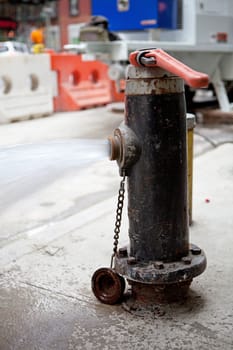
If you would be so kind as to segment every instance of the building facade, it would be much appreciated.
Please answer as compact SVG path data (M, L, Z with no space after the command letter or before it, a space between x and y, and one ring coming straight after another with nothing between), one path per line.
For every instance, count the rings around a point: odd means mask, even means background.
M77 43L79 39L79 32L80 26L89 21L91 14L91 0L67 0L47 1L47 2L35 5L29 2L27 4L20 0L15 0L14 2L6 0L0 0L0 17L4 19L10 18L17 21L18 25L17 29L15 32L15 40L17 40L30 44L30 31L40 22L44 23L46 36L46 46L47 46L56 50L62 50L63 46L68 43ZM8 40L8 36L10 29L7 27L0 27L0 41Z
M74 43L78 42L79 32L80 25L89 21L91 13L91 0L59 0L57 4L58 8L58 17L57 21L59 26L60 32L60 39L61 47L68 43Z

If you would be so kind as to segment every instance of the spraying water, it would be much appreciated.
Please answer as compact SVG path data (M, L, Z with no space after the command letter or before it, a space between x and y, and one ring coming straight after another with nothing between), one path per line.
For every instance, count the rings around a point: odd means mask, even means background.
M108 157L109 147L107 140L94 140L75 139L71 140L61 140L45 142L41 143L17 145L0 148L0 189L0 210L21 198L35 191L37 187L44 186L55 180L58 177L63 175L68 172L83 168L89 164Z

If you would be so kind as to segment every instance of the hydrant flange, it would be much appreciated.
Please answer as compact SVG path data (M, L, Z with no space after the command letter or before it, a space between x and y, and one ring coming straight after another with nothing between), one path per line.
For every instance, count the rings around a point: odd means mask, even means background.
M118 255L115 259L115 267L116 271L122 275L126 276L127 280L132 281L148 284L152 284L156 285L167 284L183 282L191 280L195 277L199 275L205 270L206 266L206 258L204 253L201 249L194 245L191 245L188 255L183 257L181 260L177 261L170 262L156 261L152 261L144 263L142 262L138 262L135 258L133 263L129 257L125 257L123 258ZM196 250L198 253L197 255Z

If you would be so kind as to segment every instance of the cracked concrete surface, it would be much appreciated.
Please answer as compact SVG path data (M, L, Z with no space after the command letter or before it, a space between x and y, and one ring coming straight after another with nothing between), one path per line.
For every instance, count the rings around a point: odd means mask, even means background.
M233 201L232 197L233 185L233 131L231 126L224 127L206 128L198 125L195 140L193 215L194 222L190 229L191 241L204 249L207 255L208 267L204 274L193 280L188 298L182 302L165 306L155 305L149 311L145 309L127 312L122 305L110 306L100 304L92 295L90 283L92 274L97 268L109 265L112 248L112 241L119 176L115 163L102 161L92 164L81 172L70 173L39 189L1 213L0 284L0 350L26 350L122 349L191 350L197 349L210 350L224 349L229 350L233 349L233 294L232 253ZM0 126L0 139L2 144L7 143L6 130L10 136L8 143L20 142L29 138L31 142L35 140L74 136L76 125L80 128L77 132L77 137L90 137L99 138L106 137L119 123L121 116L110 114L103 109L60 115L45 119ZM125 209L120 240L120 246L128 242L127 231L127 218ZM64 127L66 117L71 126ZM38 130L42 130L40 136Z

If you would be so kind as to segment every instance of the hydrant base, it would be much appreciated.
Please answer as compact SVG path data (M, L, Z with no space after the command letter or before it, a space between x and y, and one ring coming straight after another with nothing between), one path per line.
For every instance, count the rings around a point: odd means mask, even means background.
M187 281L176 283L167 284L155 285L140 283L132 281L128 281L132 289L131 296L128 302L132 305L132 301L135 308L135 305L142 306L148 306L156 304L167 304L183 300L187 297L189 289L192 279Z

